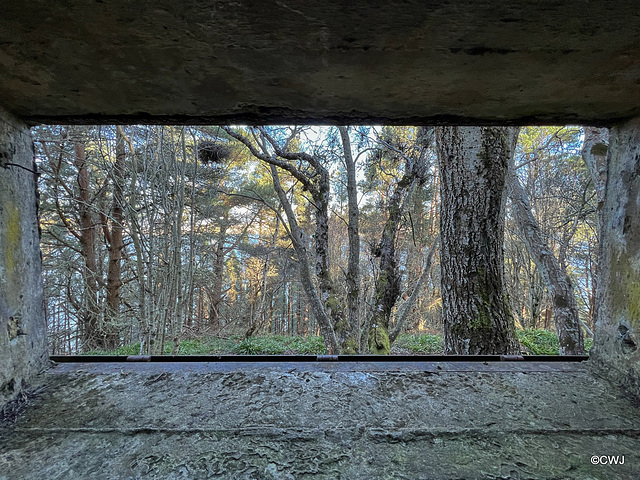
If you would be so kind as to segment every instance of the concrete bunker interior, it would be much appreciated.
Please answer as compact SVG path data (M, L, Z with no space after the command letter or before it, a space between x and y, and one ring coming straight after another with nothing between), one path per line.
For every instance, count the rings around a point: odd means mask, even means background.
M2 428L0 478L34 478L48 472L50 478L210 478L397 478L402 474L411 478L634 478L639 472L637 406L622 392L640 392L640 353L636 348L640 317L637 295L640 278L639 164L640 132L640 15L635 2L568 1L561 4L514 1L499 5L488 2L390 2L374 7L358 3L288 2L110 2L8 2L0 6L0 296L15 315L0 317L0 402L16 398L28 381L53 384L17 427ZM470 125L580 124L612 127L609 150L596 347L587 367L577 367L563 378L540 367L533 375L548 393L536 393L523 371L471 373L462 366L444 378L436 366L423 367L418 372L361 372L215 371L200 366L200 373L170 372L149 367L123 372L102 368L57 370L44 377L35 377L47 364L42 299L34 153L29 126L39 123L299 123L312 121L338 124L379 123ZM447 389L465 389L470 378L482 374L493 380L478 390L474 417L438 424L433 416L450 420L467 405ZM494 411L535 413L516 404L526 398L548 405L544 418L493 430L487 425L505 421ZM199 407L173 422L175 410L160 394L160 388L182 388ZM143 407L116 410L114 401L131 402L126 389L135 390L146 406L154 398L161 408L138 422ZM593 465L588 458L604 450L627 454L625 465ZM560 410L552 392L566 398L563 382L583 393L572 397L575 408ZM196 396L204 391L221 405L237 405L236 415L205 407ZM297 413L254 390L264 384L264 390L304 405ZM89 406L63 425L74 394ZM130 452L119 459L95 458L96 447ZM410 402L419 412L417 426L399 402ZM370 406L354 397L355 389L370 396ZM403 385L396 396L386 394L391 384ZM336 422L335 411L358 422ZM189 454L172 453L171 439ZM42 452L25 459L21 450ZM48 446L41 433L58 439ZM111 389L115 396L109 399L100 389ZM49 466L47 454L61 460ZM318 402L319 391L329 403Z

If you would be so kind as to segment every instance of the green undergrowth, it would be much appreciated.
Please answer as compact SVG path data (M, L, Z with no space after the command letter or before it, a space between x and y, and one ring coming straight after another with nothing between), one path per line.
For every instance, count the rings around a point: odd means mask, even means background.
M325 353L325 347L321 336L294 336L266 335L252 337L245 339L239 336L233 336L228 338L206 337L184 340L180 342L177 355L317 355ZM523 353L534 355L556 355L560 352L557 336L555 332L539 329L518 330L518 338L523 348ZM425 334L402 334L397 339L392 348L397 353L420 354L443 354L443 341L441 335ZM95 350L84 353L88 355L138 355L140 351L140 343L123 346L111 351ZM589 338L584 341L587 352L592 348L593 340ZM172 354L173 345L169 344L165 348L165 354Z
M525 354L538 355L559 355L559 344L557 334L551 331L540 329L526 329L517 331L518 338L522 346ZM588 353L593 345L593 338L585 338L585 348Z
M443 354L443 340L441 335L425 334L403 334L398 336L393 346L408 350L412 353L417 354Z
M251 355L260 354L274 355L285 354L302 354L317 355L325 353L325 348L322 337L314 336L310 337L294 336L260 336L258 337L251 337L240 342L234 349L234 353Z
M183 340L179 343L178 350L175 354L182 355L276 355L284 354L313 355L323 354L325 350L322 337L312 336L307 337L299 336L290 336L271 335L265 336L252 337L245 339L239 336L233 336L229 338L207 337ZM138 355L140 351L140 343L122 346L117 349L108 351L102 350L93 350L82 354L89 355ZM165 345L164 355L172 354L173 344Z

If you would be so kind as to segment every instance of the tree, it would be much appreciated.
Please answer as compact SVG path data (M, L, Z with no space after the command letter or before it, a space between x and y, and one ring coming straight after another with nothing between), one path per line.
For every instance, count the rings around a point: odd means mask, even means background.
M379 258L379 273L376 286L368 340L369 348L372 352L382 354L389 354L391 343L396 338L390 339L390 323L393 309L397 302L401 292L401 276L398 269L398 259L396 246L398 234L401 222L406 212L407 202L416 187L421 187L428 178L428 150L433 140L433 127L419 129L417 136L415 149L409 149L407 145L396 145L392 138L386 140L382 139L382 149L378 150L381 156L389 152L396 158L396 162L403 163L402 177L398 180L388 201L387 210L388 214L375 255Z
M566 271L556 258L545 240L539 225L532 213L528 196L519 181L512 156L511 155L508 182L508 190L515 216L528 252L538 267L552 300L554 321L558 337L561 355L581 355L585 353L584 342L573 285Z
M506 196L505 183L509 161L515 150L518 129L511 127L439 127L436 134L441 180L441 254L444 345L446 354L518 354L520 349L515 334L515 325L504 289L504 211Z
M347 178L348 224L347 223L349 249L347 270L346 275L347 319L348 330L343 333L351 337L354 343L351 353L356 353L360 344L360 321L359 312L360 290L360 256L359 213L356 173L356 161L354 157L347 127L342 126L338 128L340 134L344 156L343 155Z
M90 188L90 175L86 157L85 144L80 140L74 140L75 158L74 164L77 170L77 189L76 202L78 206L79 228L79 237L84 263L84 272L85 286L83 302L82 330L83 334L83 343L87 349L96 348L102 346L101 335L99 331L98 290L98 271L96 251L96 234L97 224L92 207L93 200Z
M288 132L269 132L264 126L250 129L252 138L229 127L222 127L226 133L240 142L257 158L269 165L275 191L286 216L287 231L297 256L301 282L312 310L317 321L329 353L356 353L358 349L359 325L351 325L345 314L345 308L337 294L329 263L329 228L330 170L321 157L295 148L300 132L297 127ZM301 226L294 211L294 207L282 182L280 172L288 174L293 180L301 185L304 192L310 192L315 221L313 261L308 252L308 235ZM311 270L312 260L315 267L315 276L318 286L317 290Z
M112 178L112 201L111 214L109 220L103 219L103 227L108 248L108 262L106 286L106 324L115 325L120 319L120 293L122 285L121 266L124 243L123 233L125 217L124 218L125 198L124 192L125 184L126 159L125 138L122 127L116 126L116 152ZM108 348L116 348L119 342L119 336L117 332L112 330L106 333L105 343Z
M584 139L582 151L582 157L590 173L592 181L596 191L597 205L597 244L600 245L600 241L603 224L603 209L605 197L605 191L607 175L607 158L609 139L609 130L606 128L584 127ZM591 294L590 309L592 316L592 324L595 326L597 313L595 295ZM598 270L599 263L596 262L595 274L592 288L592 292L597 292L599 279ZM597 257L601 257L601 252Z

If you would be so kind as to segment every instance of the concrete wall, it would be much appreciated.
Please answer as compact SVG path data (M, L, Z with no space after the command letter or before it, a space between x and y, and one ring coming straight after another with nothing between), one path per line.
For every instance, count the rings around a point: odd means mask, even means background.
M603 223L601 241L601 253L598 318L592 360L611 380L623 384L640 395L640 350L638 346L640 339L640 118L611 129L607 173L607 185L603 210Z
M0 405L12 399L24 385L28 378L42 369L47 360L46 326L43 309L43 295L41 273L40 237L37 212L38 206L37 190L33 144L30 131L25 125L0 110Z

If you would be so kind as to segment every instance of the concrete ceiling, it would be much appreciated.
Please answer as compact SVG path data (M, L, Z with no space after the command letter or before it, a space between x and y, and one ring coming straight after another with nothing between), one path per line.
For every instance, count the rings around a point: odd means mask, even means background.
M491 124L577 123L603 125L640 114L640 4L635 1L604 0L392 0L388 1L270 0L182 0L3 0L0 4L0 106L29 122L120 123L126 122L215 123L237 122L258 123L299 122L332 123Z

